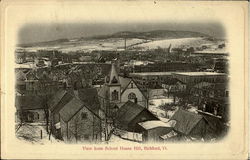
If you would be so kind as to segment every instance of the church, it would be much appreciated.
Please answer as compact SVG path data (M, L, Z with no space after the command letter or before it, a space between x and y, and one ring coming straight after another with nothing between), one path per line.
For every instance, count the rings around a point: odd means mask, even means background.
M116 113L117 110L128 101L130 101L140 105L146 108L147 108L148 103L147 102L147 96L143 94L143 93L134 81L133 79L129 78L125 78L118 75L118 71L117 66L120 66L113 63L112 64L111 69L109 73L105 78L105 82L103 86L99 89L98 95L100 100L102 111L103 109L106 114L106 115L110 117L114 117Z

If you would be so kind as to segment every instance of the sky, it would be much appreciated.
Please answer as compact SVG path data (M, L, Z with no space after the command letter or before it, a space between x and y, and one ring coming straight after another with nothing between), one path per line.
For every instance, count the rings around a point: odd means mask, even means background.
M65 38L70 38L89 37L97 35L102 35L111 34L122 31L136 31L140 32L156 30L191 31L204 33L217 38L225 38L225 32L223 26L218 23L210 23L206 22L200 23L169 23L165 22L151 23L108 23L103 23L105 22L100 23L50 23L44 24L46 23L40 24L39 23L33 24L27 24L20 28L18 35L18 43L23 44L37 42L41 42L48 41Z

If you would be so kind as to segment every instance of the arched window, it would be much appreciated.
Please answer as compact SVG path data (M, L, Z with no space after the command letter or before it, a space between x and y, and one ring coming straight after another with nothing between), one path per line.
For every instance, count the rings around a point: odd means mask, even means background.
M135 93L131 92L128 96L129 101L130 100L133 99L137 98L136 97Z
M115 90L113 91L111 97L112 95L112 100L118 100L118 91Z
M137 103L137 98L135 93L131 92L128 96L128 99L134 102L135 103Z

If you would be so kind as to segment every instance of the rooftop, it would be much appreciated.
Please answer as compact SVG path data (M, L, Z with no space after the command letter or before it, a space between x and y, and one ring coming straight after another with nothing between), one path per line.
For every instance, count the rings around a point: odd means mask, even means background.
M156 76L171 75L172 73L176 73L174 72L143 72L139 73L130 73L130 76Z
M138 123L138 124L147 130L159 127L172 127L170 125L159 120L153 120L151 121L147 121Z
M180 75L195 76L205 76L208 75L206 76L211 75L227 75L225 73L221 73L211 72L176 72L173 74Z

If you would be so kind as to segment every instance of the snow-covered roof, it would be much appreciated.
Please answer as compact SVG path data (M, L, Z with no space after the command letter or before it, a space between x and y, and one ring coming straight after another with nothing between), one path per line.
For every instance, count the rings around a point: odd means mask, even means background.
M218 75L227 75L225 73L221 73L211 72L177 72L174 74L180 75L195 76L203 76Z
M147 121L138 123L138 124L147 130L159 127L172 127L170 125L159 120L153 120L151 121Z

